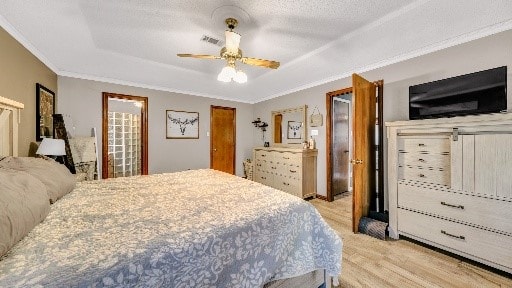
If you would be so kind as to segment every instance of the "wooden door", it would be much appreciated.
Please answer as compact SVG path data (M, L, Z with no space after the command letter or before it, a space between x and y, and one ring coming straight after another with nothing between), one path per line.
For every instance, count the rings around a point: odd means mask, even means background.
M353 131L353 158L351 162L353 166L353 218L353 232L358 233L358 225L361 217L368 215L371 198L376 189L375 182L376 165L375 150L376 99L376 85L356 74L352 74L353 87Z
M210 168L232 174L235 174L235 159L236 137L236 109L234 108L215 106L211 105L211 125L210 129L211 133L210 142Z

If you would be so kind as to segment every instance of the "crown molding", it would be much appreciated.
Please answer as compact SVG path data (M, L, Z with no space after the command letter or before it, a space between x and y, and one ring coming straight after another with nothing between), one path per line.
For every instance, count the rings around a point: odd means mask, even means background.
M59 69L42 53L33 45L17 30L2 16L0 14L0 26L9 34L31 53L51 70L55 73L59 75Z
M361 67L355 68L351 71L340 74L309 83L298 87L274 94L256 101L253 103L255 104L300 91L318 86L338 80L349 77L354 73L363 73L411 59L438 51L485 37L512 29L512 20L507 21L492 25L479 30L474 31L464 34L430 45L405 53L374 63Z
M234 99L220 96L212 94L200 93L199 92L182 90L165 87L134 82L116 79L96 76L65 71L60 71L59 76L94 81L127 86L160 91L189 95L194 96L203 97L234 102L250 104L254 104L254 102L249 101L245 101L238 99Z

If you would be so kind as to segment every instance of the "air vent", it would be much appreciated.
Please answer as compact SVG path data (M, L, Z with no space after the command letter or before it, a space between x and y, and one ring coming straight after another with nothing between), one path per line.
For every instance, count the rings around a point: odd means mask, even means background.
M205 35L204 34L201 38L201 41L205 42L221 47L223 46L223 41L219 39L217 39L213 37Z

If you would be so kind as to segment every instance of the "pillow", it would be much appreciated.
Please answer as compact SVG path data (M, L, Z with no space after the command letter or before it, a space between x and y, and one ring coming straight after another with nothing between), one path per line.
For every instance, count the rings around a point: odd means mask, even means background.
M33 176L42 182L46 187L50 203L55 203L60 198L73 190L75 186L76 182L75 176L63 165L58 163L51 159L46 159L27 157L6 157L0 161L0 167L26 172Z
M4 255L13 246L30 232L36 225L44 220L48 214L50 209L46 188L43 183L27 173L10 169L0 168L0 256Z

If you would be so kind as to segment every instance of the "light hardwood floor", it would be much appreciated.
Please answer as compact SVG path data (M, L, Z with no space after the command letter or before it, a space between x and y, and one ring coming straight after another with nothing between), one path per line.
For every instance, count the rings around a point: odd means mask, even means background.
M469 263L422 246L406 240L394 240L382 241L363 234L353 234L351 230L352 195L348 194L332 202L328 202L318 199L310 200L330 226L334 229L343 240L342 265L342 273L339 277L341 287L512 287L512 278L500 275Z

